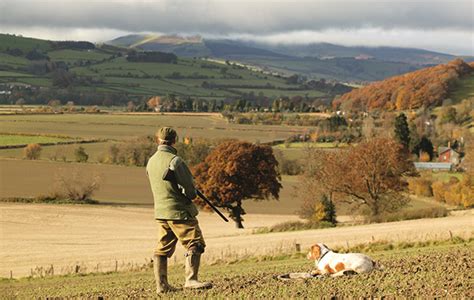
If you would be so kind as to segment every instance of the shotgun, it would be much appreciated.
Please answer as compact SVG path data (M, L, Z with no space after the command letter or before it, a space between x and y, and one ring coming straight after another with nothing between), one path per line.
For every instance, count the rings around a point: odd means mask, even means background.
M211 207L225 222L226 222L230 221L211 203L197 188L196 191L197 195ZM164 174L163 175L162 179L166 181L168 181L176 185L177 185L177 182L176 177L174 171L169 168L168 168ZM191 202L192 200L188 198Z

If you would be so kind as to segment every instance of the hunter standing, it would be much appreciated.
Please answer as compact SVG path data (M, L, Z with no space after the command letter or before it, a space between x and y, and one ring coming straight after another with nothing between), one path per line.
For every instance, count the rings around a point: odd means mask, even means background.
M163 127L155 134L159 145L157 151L149 160L146 168L154 199L154 216L158 225L158 245L154 252L154 273L158 293L167 292L177 290L169 284L167 278L167 261L174 253L178 240L186 248L185 261L185 288L199 289L213 287L210 283L197 281L201 255L205 248L205 243L196 217L198 213L196 206L188 199L196 198L196 193L191 172L183 160L177 154L177 150L173 147L177 139L177 133L173 128ZM174 171L177 184L163 180L163 175L169 168Z

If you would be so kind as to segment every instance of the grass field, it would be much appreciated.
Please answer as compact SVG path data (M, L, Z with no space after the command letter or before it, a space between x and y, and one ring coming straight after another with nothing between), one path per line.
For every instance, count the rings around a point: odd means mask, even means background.
M460 80L460 81L456 89L452 92L450 96L454 101L454 103L457 103L462 100L472 97L474 97L474 75L471 75Z
M293 272L309 272L312 264L300 255L286 256L266 260L250 259L230 264L219 264L201 267L200 278L213 283L215 288L203 291L190 291L186 290L164 295L158 298L171 299L209 298L216 299L300 299L355 297L360 298L408 297L435 298L474 298L472 286L472 266L473 242L463 244L432 246L403 250L379 251L370 256L385 268L381 270L376 270L368 274L329 278L283 281L274 278L278 275ZM4 280L0 282L0 293L9 298L53 298L57 297L88 298L156 298L154 282L152 271L148 268L144 270L118 273L60 276L34 279ZM173 285L179 287L183 284L183 266L170 267L169 281Z
M0 134L0 146L15 145L20 145L34 143L52 143L63 142L68 141L68 139L62 138L53 137L36 135L12 135Z

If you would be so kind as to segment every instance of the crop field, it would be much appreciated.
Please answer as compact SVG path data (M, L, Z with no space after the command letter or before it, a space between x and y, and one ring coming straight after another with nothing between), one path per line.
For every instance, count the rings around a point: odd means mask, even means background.
M54 266L56 270L55 274L65 274L70 272L70 267L76 264L80 264L84 272L90 272L97 268L103 271L114 270L115 261L119 262L121 270L126 270L128 266L144 263L152 254L153 249L156 245L156 225L153 219L153 208L149 207L97 205L68 205L0 203L2 238L0 246L0 277L8 277L11 269L15 278L31 275L31 268ZM254 230L262 226L270 226L286 221L298 220L297 216L287 215L258 214L250 213L244 217L245 230L237 229L234 224L224 222L215 215L207 212L201 212L198 218L207 243L205 262L229 261L262 255L278 255L282 253L293 253L298 242L303 250L316 242L323 242L332 247L345 247L373 241L384 241L396 243L444 240L457 236L467 239L472 238L472 211L455 212L446 218L425 219L353 226L341 226L332 228L261 234L253 234ZM172 264L183 262L184 247L178 246Z
M219 237L208 236L208 250L203 257L204 261L200 273L200 278L214 283L214 289L203 291L181 291L163 296L167 299L203 298L234 299L275 299L333 297L381 297L385 296L470 298L474 296L472 286L472 271L473 244L470 238L463 242L456 238L449 242L421 243L421 237L419 244L400 243L394 250L382 243L378 248L363 248L383 269L374 271L368 274L339 277L286 281L275 279L277 275L293 272L309 272L314 264L303 257L310 244L323 241L331 247L344 246L330 241L342 238L335 229L308 231L301 253L281 252L269 256L260 251L250 256L231 258L225 250L223 259L212 260L213 249L225 246L218 243L225 241L230 250L231 245L251 248L248 243L251 238L254 246L274 247L278 251L283 250L276 245L290 238L281 234L269 234L256 238L250 235ZM152 272L143 259L140 267L136 266L134 271L56 276L42 278L4 279L0 281L0 294L10 298L52 297L111 298L121 297L154 298L154 281ZM128 242L121 241L120 247L114 248L110 238L99 244L100 236L108 229L109 216L105 217L99 232L94 235L76 232L68 237L65 232L78 229L79 224L60 229L63 222L78 221L64 215L64 211L57 211L55 220L43 220L44 215L39 215L38 231L49 222L56 223L47 229L55 228L54 234L35 235L38 246L32 256L22 255L26 260L35 259L45 250L51 258L51 251L59 253L55 258L58 262L65 254L84 253L85 247L89 247L89 259L104 250L103 243L116 252L112 256L130 254L128 247L138 246L149 230L139 227L130 227L130 219L123 219L126 224L116 223L115 232L131 234L135 232L134 238ZM390 229L382 227L357 228L356 240L368 243L361 237L365 234L376 236L395 234L403 236L403 241L408 241L406 227L417 237L433 226L435 230L447 223L439 224L438 220L423 220L425 227L419 222L401 222ZM171 285L182 286L184 279L184 270L180 259L176 264L172 261L169 278ZM91 225L83 218L100 217L98 213L89 213L81 218L85 232ZM336 229L354 237L354 229L349 227ZM204 221L203 232L208 232L211 228ZM81 240L80 244L68 243L72 238ZM16 254L23 254L28 248L23 246ZM302 231L293 238L300 242ZM450 226L444 228L452 230L454 224L451 219ZM97 265L99 272L103 272L101 265ZM115 217L124 217L122 211ZM75 256L76 264L82 258ZM27 228L26 224L20 224L20 228ZM50 241L39 243L46 238ZM6 238L10 246L9 234ZM56 265L56 273L61 269ZM94 271L93 267L85 270ZM6 270L1 273L7 276Z
M170 126L176 128L180 137L207 138L232 138L253 141L265 142L284 139L292 135L308 131L310 127L294 126L267 126L230 124L218 114L191 116L184 114L182 118L177 115L155 114L140 115L132 114L111 114L95 115L73 114L66 114L62 115L16 115L0 116L0 126L4 133L54 134L86 138L115 139L127 139L147 135L154 135L157 129L163 126Z

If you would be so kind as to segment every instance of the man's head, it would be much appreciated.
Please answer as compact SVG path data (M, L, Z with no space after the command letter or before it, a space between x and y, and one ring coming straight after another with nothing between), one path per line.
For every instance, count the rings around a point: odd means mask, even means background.
M161 127L156 134L158 144L163 145L172 145L176 142L177 138L177 134L175 130L169 127Z

